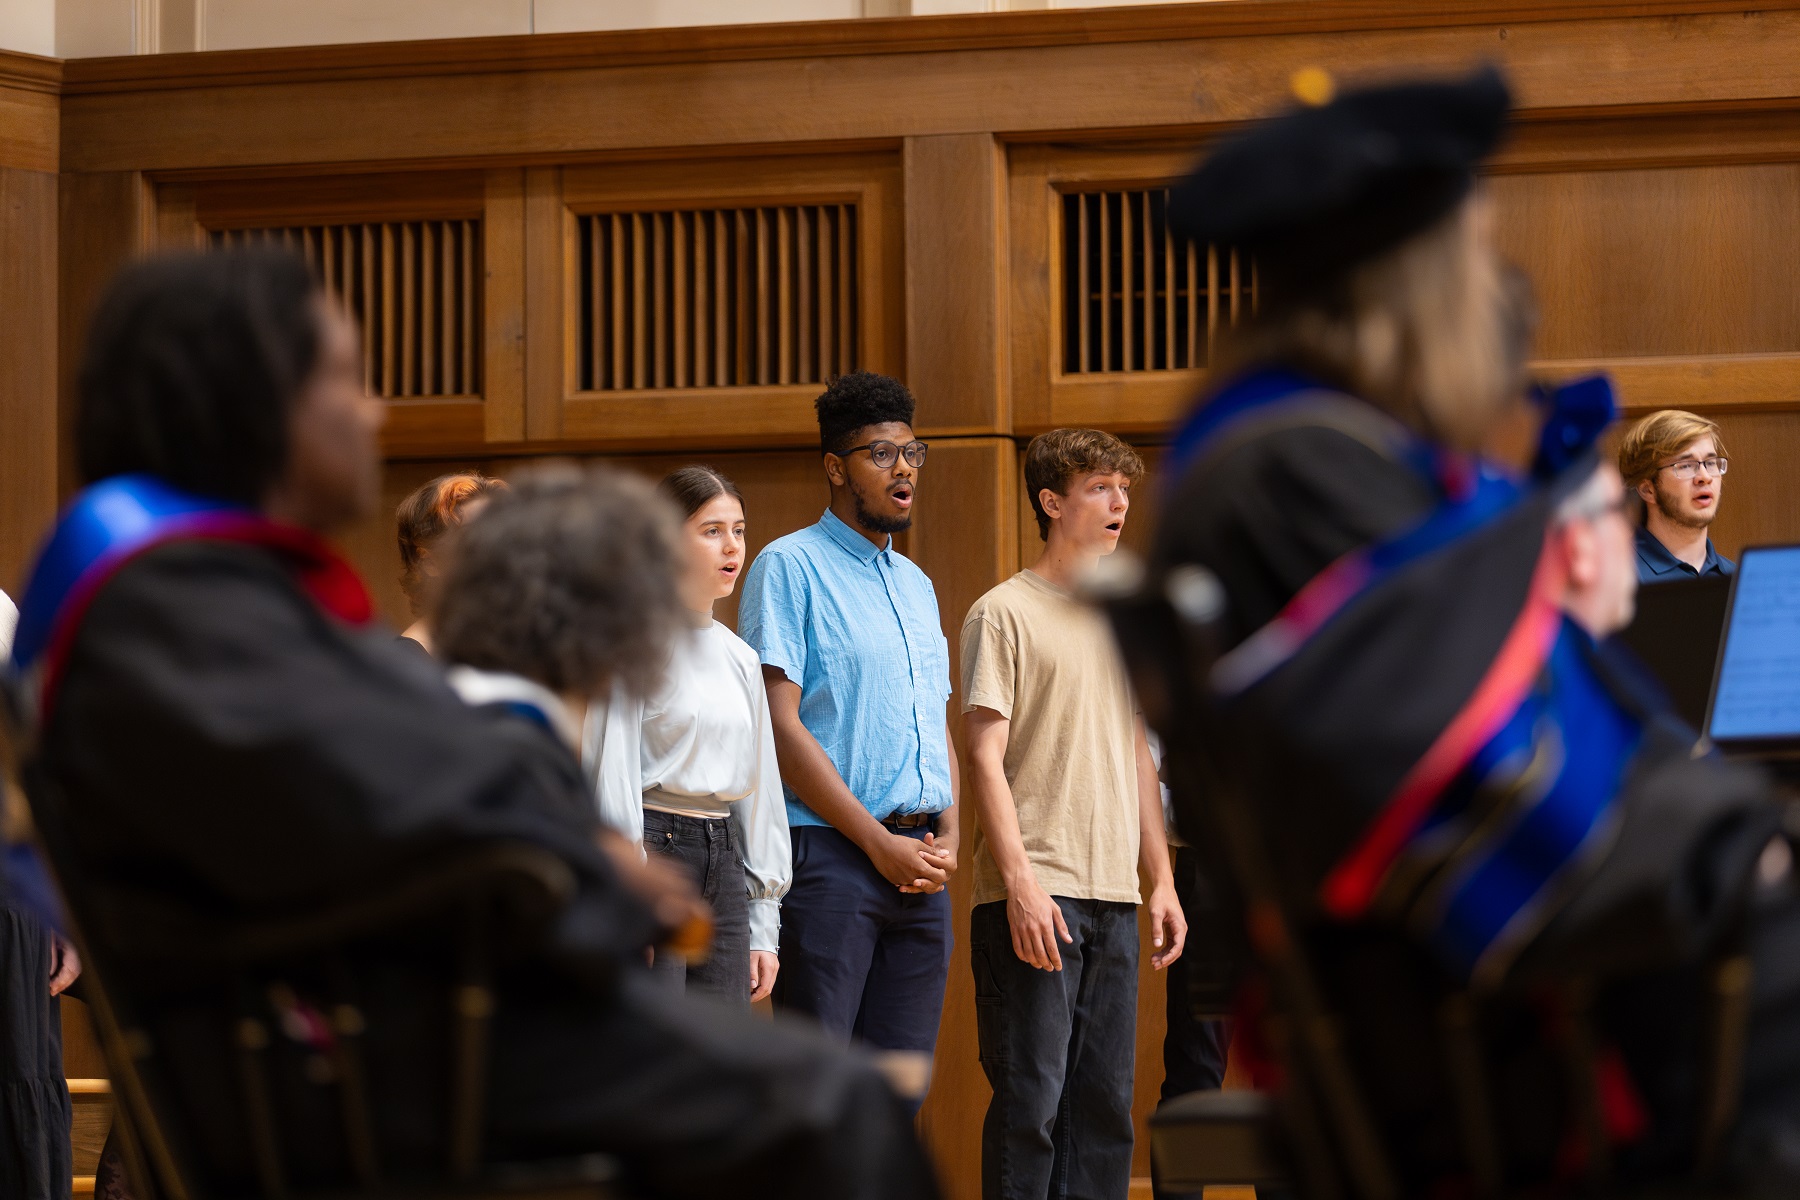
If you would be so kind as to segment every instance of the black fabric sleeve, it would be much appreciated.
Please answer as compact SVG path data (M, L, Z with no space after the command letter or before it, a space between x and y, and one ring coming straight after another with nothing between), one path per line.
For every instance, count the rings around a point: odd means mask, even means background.
M44 741L45 761L65 793L80 850L94 876L225 917L256 918L347 897L460 845L510 838L548 848L575 869L581 886L560 931L560 956L608 975L612 962L644 945L655 933L650 915L622 887L596 840L596 814L573 757L543 737L531 742L460 702L432 665L395 647L391 633L350 631L320 611L265 549L220 543L180 543L157 550L124 568L98 595L77 636ZM117 912L117 935L129 937L132 913Z
M1348 551L1394 534L1426 516L1435 502L1431 487L1416 471L1337 427L1304 425L1268 432L1191 469L1178 486L1159 531L1157 556L1163 563L1196 562L1218 574L1230 599L1234 642L1267 622L1315 575Z

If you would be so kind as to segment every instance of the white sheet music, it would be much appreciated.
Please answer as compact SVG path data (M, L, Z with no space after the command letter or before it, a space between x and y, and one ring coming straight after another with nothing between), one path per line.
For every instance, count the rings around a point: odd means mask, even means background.
M1780 547L1747 551L1741 559L1708 733L1716 741L1749 738L1800 737L1800 547Z

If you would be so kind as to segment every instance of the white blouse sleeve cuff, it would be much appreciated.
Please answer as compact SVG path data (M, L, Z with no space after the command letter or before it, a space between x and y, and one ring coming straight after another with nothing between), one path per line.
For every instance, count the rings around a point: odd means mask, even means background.
M780 901L774 898L750 899L748 906L749 938L751 950L779 954Z

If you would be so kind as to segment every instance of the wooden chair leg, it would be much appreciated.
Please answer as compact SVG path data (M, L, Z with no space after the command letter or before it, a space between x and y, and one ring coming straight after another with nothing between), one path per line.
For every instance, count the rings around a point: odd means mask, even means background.
M490 916L488 903L475 903L467 911L460 978L453 995L452 1104L450 1124L449 1164L452 1180L465 1183L475 1177L481 1161L488 1046L494 1002L491 983Z
M268 1025L257 1017L245 1015L238 1020L234 1030L235 1056L237 1063L241 1096L250 1136L252 1156L260 1187L266 1200L286 1200L288 1190L282 1165L264 1059L270 1038Z
M117 1105L114 1110L112 1130L109 1139L117 1148L133 1200L157 1200L159 1193L145 1159L142 1146L129 1113L124 1105Z
M338 1082L347 1154L359 1183L363 1188L373 1190L381 1184L381 1172L361 1046L367 1023L356 1001L357 993L354 972L341 952L329 956L328 968L332 998L330 1020L333 1036L332 1063Z

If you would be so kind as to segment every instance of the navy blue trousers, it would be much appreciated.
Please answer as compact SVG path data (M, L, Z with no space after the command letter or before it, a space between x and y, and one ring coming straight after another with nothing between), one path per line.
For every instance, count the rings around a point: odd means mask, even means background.
M831 1034L879 1049L933 1052L938 1031L952 945L951 913L948 890L928 895L902 893L880 874L856 845L832 827L797 826L792 829L794 879L782 906L781 966L772 999L778 1007L812 1016ZM922 838L926 829L901 831Z

